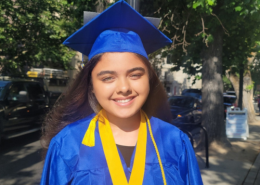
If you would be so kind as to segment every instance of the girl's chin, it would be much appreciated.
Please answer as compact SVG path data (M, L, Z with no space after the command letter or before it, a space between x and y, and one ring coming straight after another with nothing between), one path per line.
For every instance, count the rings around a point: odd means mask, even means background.
M139 114L140 109L136 110L123 110L111 111L110 109L109 113L118 118L125 119L135 116L137 114Z

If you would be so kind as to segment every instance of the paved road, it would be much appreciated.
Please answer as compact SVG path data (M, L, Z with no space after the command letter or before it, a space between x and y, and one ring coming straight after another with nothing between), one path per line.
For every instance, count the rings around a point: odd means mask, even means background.
M0 185L34 185L39 184L40 180L43 163L41 159L41 148L39 140L40 136L40 132L37 132L30 134L8 140L4 141L0 146Z

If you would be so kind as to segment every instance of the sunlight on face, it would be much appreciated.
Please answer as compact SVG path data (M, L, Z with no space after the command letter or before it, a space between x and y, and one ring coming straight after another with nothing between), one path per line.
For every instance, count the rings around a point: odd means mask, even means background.
M127 52L120 53L118 52L114 52L112 53L105 53L95 67L92 72L93 93L94 93L100 105L105 109L107 113L120 118L129 118L134 115L139 114L139 111L145 102L148 96L150 88L149 87L149 76L147 67L144 63L136 54Z

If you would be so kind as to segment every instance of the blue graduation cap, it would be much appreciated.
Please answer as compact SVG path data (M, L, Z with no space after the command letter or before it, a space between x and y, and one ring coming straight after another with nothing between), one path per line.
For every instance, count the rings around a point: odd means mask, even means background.
M123 0L120 0L111 6L100 14L95 17L65 40L63 44L69 47L86 55L90 59L94 56L101 53L110 52L130 52L140 54L148 59L147 55L173 42L159 30L155 26L136 11L127 3Z

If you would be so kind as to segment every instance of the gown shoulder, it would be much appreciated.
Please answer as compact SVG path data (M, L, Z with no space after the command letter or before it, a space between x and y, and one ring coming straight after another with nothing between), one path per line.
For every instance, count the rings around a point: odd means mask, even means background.
M154 135L155 135L159 136L158 140L158 142L162 144L163 146L165 157L166 159L171 161L172 160L177 162L176 159L177 159L186 152L190 152L194 153L189 140L188 136L175 126L167 122L166 122L152 116L151 121L151 126L154 127L153 131ZM160 139L162 142L159 141Z
M82 144L82 140L86 131L88 128L90 122L95 115L96 114L92 114L88 116L75 122L70 124L65 127L54 137L53 137L49 146L49 150L54 145L58 148L60 157L67 161L68 166L73 167L77 162L78 155ZM75 160L70 160L73 159Z
M186 134L183 133L180 129L173 125L160 119L153 117L151 119L151 126L157 129L154 130L157 130L161 132L161 136L164 142L165 141L170 141L168 140L172 141L170 142L171 144L176 143L182 143L183 139L186 138Z
M175 166L175 169L177 169L180 176L184 183L184 184L188 184L201 185L203 184L201 177L200 172L195 154L190 142L188 136L175 126L156 118L151 117L151 126L154 127L153 132L158 143L160 152L163 156L163 161L164 159L165 165L170 163ZM181 183L176 183L179 184Z
M59 144L65 144L61 142L63 142L67 140L74 140L72 141L82 140L83 137L88 127L90 122L95 115L96 114L92 114L84 118L70 124L63 128L56 136L52 138L52 142L55 142ZM81 141L80 142L81 144Z

